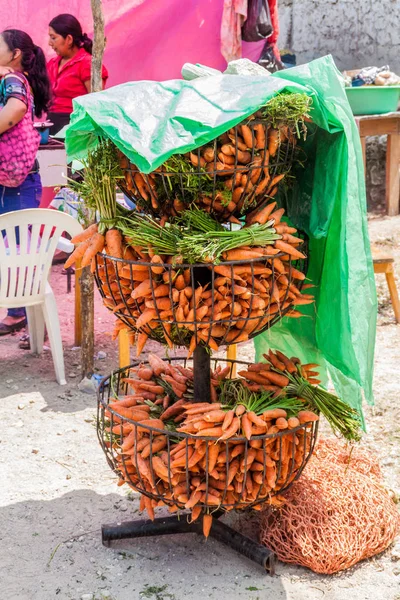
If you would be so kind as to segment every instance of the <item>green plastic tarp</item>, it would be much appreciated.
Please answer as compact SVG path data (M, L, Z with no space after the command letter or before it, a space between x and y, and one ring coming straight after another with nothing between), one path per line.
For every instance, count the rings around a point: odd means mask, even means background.
M368 403L373 403L372 384L376 318L376 295L366 216L366 201L361 148L357 128L345 94L342 79L331 57L327 56L301 66L265 76L216 75L201 77L192 81L176 80L161 82L146 81L132 82L74 100L74 112L66 136L67 153L70 158L83 158L89 149L95 146L99 136L110 138L144 173L155 169L173 154L186 152L208 142L249 116L278 92L304 92L313 98L312 120L306 142L302 142L307 158L304 168L297 167L294 187L281 199L293 224L309 235L309 278L315 285L315 305L302 307L305 316L299 319L285 318L255 340L257 359L270 347L298 356L306 362L315 362L323 365L323 380L330 376L338 394L360 411L363 394Z

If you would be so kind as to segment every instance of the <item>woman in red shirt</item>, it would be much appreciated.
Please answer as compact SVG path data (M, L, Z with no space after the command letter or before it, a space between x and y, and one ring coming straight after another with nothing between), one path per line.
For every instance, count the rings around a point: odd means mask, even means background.
M48 70L53 92L53 100L48 118L55 124L49 132L54 135L69 123L70 116L73 111L72 99L91 92L91 64L92 42L86 34L82 32L82 28L79 22L73 15L61 14L53 19L49 25L49 44L58 56L49 61ZM108 73L103 65L103 87L108 77Z

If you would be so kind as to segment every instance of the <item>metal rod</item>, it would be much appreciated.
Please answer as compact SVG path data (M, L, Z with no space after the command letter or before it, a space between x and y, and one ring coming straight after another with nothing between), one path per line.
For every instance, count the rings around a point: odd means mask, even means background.
M193 356L194 392L194 402L211 402L211 393L210 388L211 384L210 367L210 354L204 346L199 345L195 348Z
M114 541L125 539L187 533L202 533L201 519L193 523L188 522L186 516L182 514L181 518L174 516L163 518L157 518L153 521L145 520L131 521L119 524L102 525L102 544L108 546ZM274 575L275 569L275 555L272 551L234 530L224 523L220 522L217 518L213 518L210 536L263 567L270 575Z
M224 523L215 519L213 519L210 535L220 542L226 545L260 565L272 575L274 574L275 566L275 555L271 550L236 531Z
M189 524L185 516L179 520L176 516L162 518L157 518L153 521L146 519L134 521L130 521L119 524L110 524L102 526L102 541L104 545L109 545L111 541L133 538L154 536L163 535L170 535L178 533L196 533L200 526L198 523Z

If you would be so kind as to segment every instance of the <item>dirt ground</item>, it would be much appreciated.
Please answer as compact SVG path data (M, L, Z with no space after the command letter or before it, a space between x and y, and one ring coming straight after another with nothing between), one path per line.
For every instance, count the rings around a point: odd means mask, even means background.
M17 348L18 335L0 340L0 397L3 408L0 432L0 510L1 600L8 600L138 600L146 597L156 600L212 599L341 600L351 594L353 600L400 600L400 541L378 556L336 576L320 576L303 568L278 563L276 577L266 576L259 567L214 540L205 541L193 535L143 539L120 543L119 547L107 548L101 545L101 524L138 518L138 498L118 486L97 441L95 427L96 397L78 391L80 351L73 346L73 295L66 293L66 278L60 265L53 268L52 283L57 297L65 349L67 386L61 387L55 382L51 356L48 350L39 358ZM375 407L366 407L368 432L363 443L379 455L386 483L395 497L400 498L400 403L400 326L395 324L384 275L377 275L379 310L374 387L376 399ZM96 360L96 371L105 376L118 364L116 343L111 341L112 319L96 296L96 352L105 352L105 358ZM400 285L400 217L370 219L371 239L395 257L399 289ZM257 522L249 523L249 517L232 515L228 518L238 529L256 531ZM251 357L253 350L251 344L241 348L240 357Z

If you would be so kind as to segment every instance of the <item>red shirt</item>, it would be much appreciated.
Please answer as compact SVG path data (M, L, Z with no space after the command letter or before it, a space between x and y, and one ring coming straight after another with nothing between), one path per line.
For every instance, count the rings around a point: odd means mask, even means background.
M61 57L55 57L49 61L47 66L53 94L53 102L50 110L54 112L71 114L73 111L72 100L77 97L88 93L84 83L91 80L91 56L85 49L81 48L76 55L60 68ZM104 65L102 69L103 84L107 82L108 73Z

